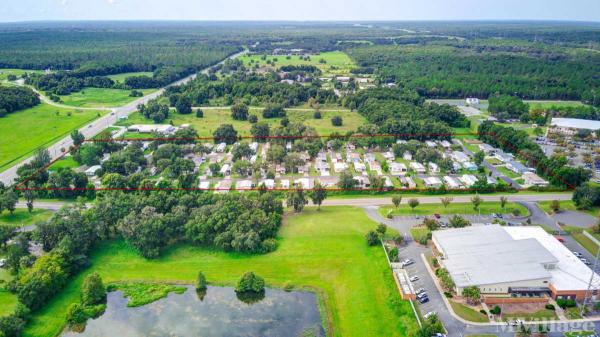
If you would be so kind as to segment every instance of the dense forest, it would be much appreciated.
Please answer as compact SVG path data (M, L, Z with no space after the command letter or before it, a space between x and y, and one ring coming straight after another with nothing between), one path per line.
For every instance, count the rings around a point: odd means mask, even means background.
M9 113L19 110L29 108L36 105L40 103L38 95L34 93L31 89L24 87L0 86L0 117L4 117Z
M253 106L272 104L277 104L287 107L298 105L307 102L311 97L320 103L333 103L338 100L333 91L322 89L317 83L308 85L280 83L280 78L274 72L263 75L253 74L247 74L243 72L237 72L223 79L201 75L195 80L183 86L168 88L167 95L186 96L195 105L213 104L218 105L230 105L237 100ZM176 99L171 100L174 107Z
M470 96L484 98L496 93L515 95L525 99L547 99L582 100L591 103L600 104L600 99L594 97L600 86L600 79L595 75L600 67L600 54L582 50L574 51L515 41L499 42L495 41L449 42L425 45L395 46L376 46L350 49L349 53L361 67L376 69L375 74L381 82L396 82L414 89L427 98L462 98Z

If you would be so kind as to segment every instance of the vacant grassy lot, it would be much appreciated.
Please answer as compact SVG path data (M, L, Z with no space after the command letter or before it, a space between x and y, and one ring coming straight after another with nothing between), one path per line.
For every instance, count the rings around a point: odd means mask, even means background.
M26 73L43 73L43 71L41 70L33 70L17 69L13 69L3 68L5 69L0 69L0 81L7 80L7 76L10 75L14 75L18 77Z
M14 211L12 215L7 211L0 212L0 224L8 224L15 227L19 227L31 225L46 220L51 216L52 212L48 210L40 209L34 209L30 214L27 209L19 208Z
M135 97L130 97L131 90L104 88L86 88L81 91L68 95L60 96L62 103L66 105L78 107L98 108L115 107L122 106L139 98ZM143 92L146 95L156 90L154 89L144 89L139 91Z
M99 111L59 108L46 104L41 104L35 107L12 113L0 119L0 171L2 171L33 152L38 148L51 143L57 140L71 132L71 130L78 128L98 117Z
M302 122L308 126L314 127L320 135L328 135L336 131L342 133L352 130L356 130L360 125L366 123L364 118L356 112L352 112L348 110L332 111L322 111L322 119L313 119L313 109L287 110L287 118L292 122ZM201 137L210 137L217 128L222 124L232 124L238 132L238 135L249 136L252 125L249 121L244 121L232 120L230 109L204 109L204 118L197 118L194 113L187 115L182 115L172 111L168 120L172 120L174 125L191 124L198 132ZM128 120L120 123L117 125L148 124L153 124L153 121L144 117L137 112L129 116ZM250 108L250 114L254 114L258 117L259 121L265 121L274 127L280 123L281 118L263 119L261 113L263 108ZM333 127L330 119L334 116L341 116L344 124L340 127Z
M50 166L49 165L48 170L53 171L55 171L61 168L69 168L73 169L82 166L74 160L72 156L67 156L57 161Z
M240 57L246 66L250 67L255 64L259 64L261 67L268 66L266 61L270 61L274 62L274 68L278 69L279 67L289 65L312 65L317 67L322 71L323 76L346 75L350 74L350 69L356 67L356 65L352 59L345 53L340 51L334 51L332 52L326 52L316 55L311 55L309 60L302 59L298 56L295 55L288 58L284 55L267 55L265 60L263 59L264 55L245 55ZM325 63L319 61L324 59Z
M490 322L487 316L460 303L452 301L449 301L451 305L453 310L457 315L466 320L473 322Z
M421 204L414 209L414 211L406 204L407 198L403 198L403 202L397 210L393 205L379 207L379 211L382 216L386 216L391 209L393 215L426 215L441 214L445 215L458 214L479 214L479 211L474 211L472 203L452 203L445 207L440 203L438 204ZM484 202L479 207L481 214L489 214L493 213L512 214L516 209L523 216L528 215L528 210L523 206L516 203L510 202L507 203L504 210L501 207L499 202Z
M112 75L106 76L112 79L113 81L121 83L124 82L127 77L140 76L147 76L152 77L153 73L151 72L131 72L127 73L123 73Z
M79 300L79 293L84 275L96 271L101 275L105 283L132 280L193 284L199 270L203 271L209 283L223 285L234 285L244 272L253 271L264 278L269 286L283 286L287 281L296 286L317 289L322 303L333 325L334 336L409 336L415 334L416 324L409 303L401 301L381 247L367 247L364 237L365 233L376 226L360 208L336 207L324 207L320 212L311 207L298 215L288 215L278 237L279 248L274 252L264 255L249 255L224 252L184 245L168 250L160 259L149 261L141 258L128 245L121 241L104 244L96 250L92 257L92 266L76 278L44 309L34 315L25 332L24 336L53 336L61 331L68 305Z

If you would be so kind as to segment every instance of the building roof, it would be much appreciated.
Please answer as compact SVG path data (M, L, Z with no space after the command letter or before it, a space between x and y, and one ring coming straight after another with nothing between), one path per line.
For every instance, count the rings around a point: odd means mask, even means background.
M550 279L552 274L544 268L544 264L552 264L557 263L558 259L535 239L516 240L500 226L496 225L489 226L476 226L438 231L433 232L433 236L439 249L445 256L444 265L449 272L457 287L477 286L531 280Z
M506 231L513 239L518 240L529 238L534 238L543 246L553 254L558 261L556 268L549 271L552 277L551 282L553 286L557 291L566 290L586 290L593 273L594 277L592 283L592 289L600 289L600 275L595 273L572 253L568 248L561 243L553 236L549 234L540 227L536 226L520 226L518 227L503 227Z
M555 126L567 128L579 129L583 129L596 130L600 129L600 121L588 120L583 119L567 118L552 118L551 126Z

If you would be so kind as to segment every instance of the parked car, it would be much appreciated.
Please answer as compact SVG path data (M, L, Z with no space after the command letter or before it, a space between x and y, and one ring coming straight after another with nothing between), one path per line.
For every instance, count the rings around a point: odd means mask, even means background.
M494 213L493 213L490 215L494 218L498 218L498 214Z
M414 264L414 261L410 259L408 259L404 261L401 263L402 268L403 267L404 267Z
M560 237L562 236L555 235L555 237L559 242L563 243L565 242L564 238Z
M587 265L591 265L591 262L589 261L585 258L580 258L580 259L583 263Z
M436 217L434 218L440 219L441 217L441 215L437 213L433 215Z
M432 335L432 337L445 337L448 335L440 333L434 333L436 334Z
M422 292L424 293L421 293L416 296L418 300L419 299L424 297L428 297L428 296L426 292Z
M420 293L424 293L427 291L423 288L418 289L415 293L417 295L422 294Z
M419 279L419 277L415 275L415 276L410 277L410 279L408 279L412 282L418 281Z
M429 302L429 299L426 295L425 297L419 298L417 299L420 304L423 304Z
M572 252L576 257L581 258L583 255L580 253L575 251Z

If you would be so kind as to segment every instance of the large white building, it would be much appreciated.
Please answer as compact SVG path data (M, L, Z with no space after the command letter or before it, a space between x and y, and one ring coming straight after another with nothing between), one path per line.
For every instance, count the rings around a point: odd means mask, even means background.
M456 285L456 291L460 294L465 287L478 286L484 296L505 296L511 294L547 293L556 298L567 298L582 299L593 274L592 289L600 289L600 276L595 273L554 237L546 232L541 227L531 226L505 227L497 225L489 225L434 231L432 237L440 264L447 269Z
M574 132L580 129L586 129L594 131L600 129L600 121L589 120L572 118L552 118L550 125L553 130L569 134Z

